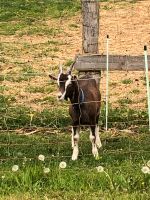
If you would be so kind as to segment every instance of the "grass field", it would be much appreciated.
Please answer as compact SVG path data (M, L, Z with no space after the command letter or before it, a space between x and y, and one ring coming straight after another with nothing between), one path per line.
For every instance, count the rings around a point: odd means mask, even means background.
M94 159L91 153L91 145L88 139L88 135L87 131L82 132L80 142L80 153L79 160L75 162L71 161L70 133L65 131L63 133L55 131L55 134L49 133L26 136L17 134L12 132L1 133L1 157L6 158L1 161L1 194L4 199L10 195L16 197L22 194L26 197L22 198L25 199L29 196L38 196L39 199L46 199L46 197L50 199L130 199L149 199L149 194L150 174L144 174L141 170L144 165L145 167L149 157L149 153L150 149L149 144L150 140L148 135L145 134L129 136L128 134L122 133L116 137L106 133L102 133L102 138L103 148L100 152L100 156L98 160ZM65 169L58 168L61 161L65 161L67 165ZM40 153L46 157L44 161L37 160ZM12 172L12 165L18 165L19 167L18 171ZM104 172L98 172L96 167L103 166L104 168ZM44 173L44 167L50 169L49 173Z
M56 101L57 91L57 86L55 82L49 80L48 76L49 72L57 74L58 70L58 63L61 61L64 65L65 70L71 64L75 55L81 51L81 17L80 12L81 8L80 1L76 0L61 0L57 1L47 0L35 1L37 0L0 0L0 68L1 72L0 77L0 200L27 200L31 199L40 200L100 200L148 200L150 195L150 174L145 172L143 167L149 167L150 153L150 140L148 128L148 121L145 78L144 72L133 73L125 72L114 72L110 73L110 93L109 116L108 120L109 131L105 132L105 74L102 74L101 84L102 102L101 117L99 121L101 135L103 147L99 152L100 155L98 159L94 159L91 153L91 144L89 140L89 130L83 129L81 133L79 148L80 151L79 158L76 162L71 161L71 122L68 112L68 103L61 103ZM100 43L101 47L100 52L105 53L104 48L103 39L106 32L106 26L110 34L111 38L116 37L116 40L112 40L111 47L116 54L126 50L128 54L136 53L139 54L141 50L135 46L131 48L132 35L129 30L130 22L138 25L136 38L135 39L141 43L147 41L147 34L149 34L147 24L140 28L138 21L146 23L147 15L148 1L111 1L103 0L101 4L101 39ZM135 17L139 12L139 8L143 13L143 19ZM63 169L59 166L61 162L65 162L67 166ZM120 22L124 29L117 25L117 34L114 25ZM141 30L145 32L145 37L138 35ZM38 159L39 155L43 155L45 159L42 161ZM132 14L132 10L134 14L126 19L126 13ZM117 46L117 41L124 41ZM128 37L129 42L125 42ZM118 38L121 34L121 40Z

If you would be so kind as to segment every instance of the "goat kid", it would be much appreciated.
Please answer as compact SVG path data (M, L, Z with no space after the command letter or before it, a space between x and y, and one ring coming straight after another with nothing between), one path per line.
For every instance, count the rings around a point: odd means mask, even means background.
M92 152L95 158L98 158L98 148L102 147L101 141L99 135L99 128L98 123L100 111L100 93L96 83L95 79L91 79L93 78L89 76L82 77L82 79L77 79L77 77L73 76L69 73L64 74L60 68L60 72L58 76L57 81L59 87L60 93L58 97L59 100L70 100L71 104L69 107L69 113L72 119L72 145L73 151L72 156L72 160L77 160L79 152L78 141L79 143L79 138L80 126L88 125L90 128L90 138L92 145ZM53 77L53 76L50 75L50 78L57 79Z

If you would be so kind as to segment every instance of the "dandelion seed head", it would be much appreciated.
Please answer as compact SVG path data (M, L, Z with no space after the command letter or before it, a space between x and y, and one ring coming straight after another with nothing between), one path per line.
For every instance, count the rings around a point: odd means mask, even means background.
M41 154L38 156L38 158L40 161L44 161L45 160L45 156Z
M66 162L62 161L61 163L60 161L59 168L63 169L66 168L67 165Z
M144 174L150 173L150 168L146 166L143 166L141 170Z
M44 168L43 172L46 174L50 172L50 169L48 168Z
M18 156L22 156L23 155L22 152L18 152L17 154Z
M24 162L27 162L27 158L25 157L23 158Z
M18 171L19 167L18 165L13 165L12 168L13 173L14 172Z
M100 166L96 167L97 171L101 173L102 172L104 171L104 167L103 166Z
M2 175L1 178L4 179L5 177L5 175Z

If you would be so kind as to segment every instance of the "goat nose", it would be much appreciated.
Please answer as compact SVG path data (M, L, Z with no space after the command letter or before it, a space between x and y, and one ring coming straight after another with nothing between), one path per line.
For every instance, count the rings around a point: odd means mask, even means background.
M58 95L58 99L62 98L61 97L61 95Z
M58 99L59 101L62 95L60 92L57 97Z

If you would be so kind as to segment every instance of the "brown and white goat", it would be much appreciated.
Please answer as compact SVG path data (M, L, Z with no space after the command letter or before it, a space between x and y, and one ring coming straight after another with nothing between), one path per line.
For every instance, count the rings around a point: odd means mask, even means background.
M102 147L101 142L101 141L99 137L99 128L98 123L100 111L100 93L97 85L95 79L87 75L78 80L76 76L72 76L71 73L63 73L61 68L57 79L58 87L59 85L60 94L58 97L59 100L67 100L69 99L71 103L69 107L69 113L72 119L72 147L73 149L72 160L77 160L79 152L78 144L79 140L79 138L80 126L84 126L85 125L90 127L90 138L92 145L92 152L93 154L97 159L98 155L98 149L96 149ZM55 78L51 76L50 74L50 78Z

